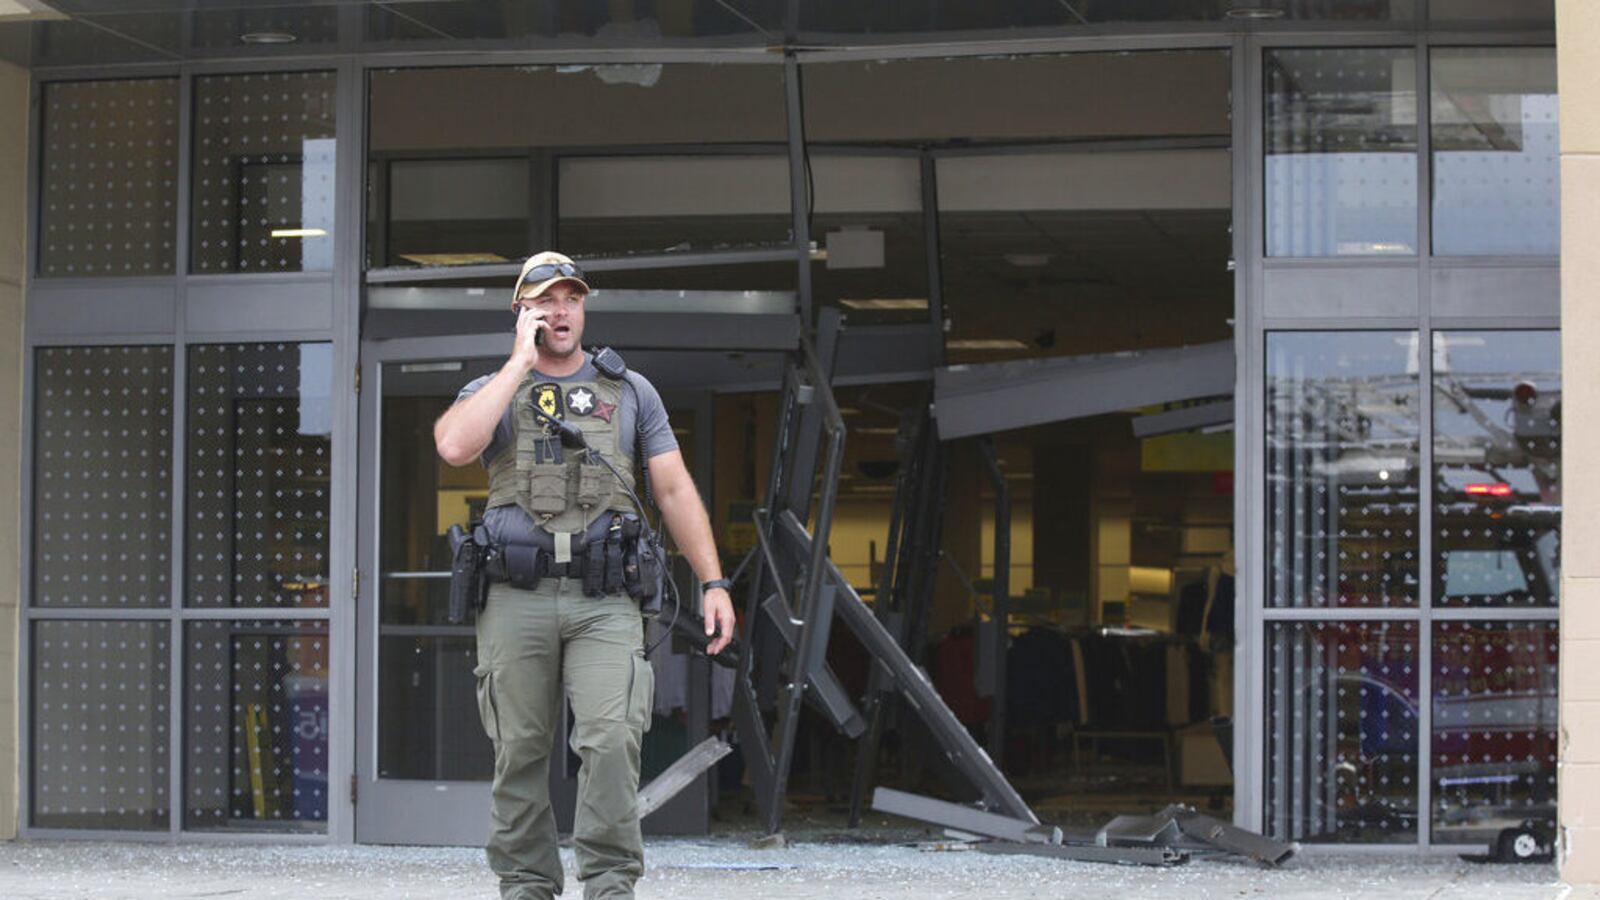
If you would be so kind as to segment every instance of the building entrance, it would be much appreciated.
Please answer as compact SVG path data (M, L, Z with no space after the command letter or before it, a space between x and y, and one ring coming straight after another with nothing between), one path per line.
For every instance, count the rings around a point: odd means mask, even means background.
M475 637L473 624L450 624L446 617L449 560L446 530L481 515L487 496L487 475L480 466L452 467L439 460L432 439L432 423L455 399L462 385L501 366L512 343L509 332L367 341L363 346L360 498L360 589L358 594L357 841L379 843L467 845L480 843L486 826L494 755L478 719L474 677ZM651 378L666 401L680 449L705 498L712 500L710 431L714 390L769 377L782 342L797 335L791 296L742 294L743 312L703 313L694 310L715 307L718 296L683 297L674 292L675 310L654 321L656 340L679 349L620 348L631 366ZM645 781L705 735L712 709L709 663L664 640L651 656L657 670L656 723L645 738ZM597 292L590 313L590 334L607 343L652 317L650 292ZM704 831L709 807L705 778L645 820L647 832ZM578 765L577 756L558 748L552 770L552 795L560 828L570 828ZM736 355L693 348L708 340L727 341ZM681 596L693 597L694 579L678 572ZM651 625L650 641L660 636L666 625ZM555 747L566 748L565 729L555 737ZM380 292L374 305L381 314L387 302ZM391 319L373 330L402 328ZM743 334L742 342L724 337L729 330Z

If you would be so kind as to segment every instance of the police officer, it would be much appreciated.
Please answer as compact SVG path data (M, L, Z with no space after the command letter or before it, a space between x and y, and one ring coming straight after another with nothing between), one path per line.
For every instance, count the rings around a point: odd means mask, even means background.
M525 261L513 297L517 320L514 350L498 372L469 383L435 425L436 448L443 460L458 467L480 459L489 471L490 495L484 525L497 548L538 548L525 554L520 579L504 565L520 555L507 551L477 622L479 709L496 754L487 860L500 879L502 898L550 898L564 889L548 786L550 760L565 691L576 717L570 744L581 759L574 833L577 871L586 898L631 897L644 861L637 802L641 739L651 716L653 675L643 652L643 618L638 603L613 580L597 576L590 544L617 535L617 522L632 506L616 474L552 437L554 419L579 427L591 449L612 463L631 488L635 453L648 469L649 484L668 530L704 585L703 615L712 655L729 643L736 623L706 512L680 454L659 394L643 376L611 364L601 369L582 345L588 287L578 266L560 253L543 252Z

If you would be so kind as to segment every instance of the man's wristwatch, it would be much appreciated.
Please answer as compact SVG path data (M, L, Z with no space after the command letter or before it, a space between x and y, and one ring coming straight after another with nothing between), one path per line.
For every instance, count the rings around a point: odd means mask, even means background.
M704 582L701 586L702 593L704 593L717 588L721 588L731 593L733 586L733 582L729 579L724 577Z

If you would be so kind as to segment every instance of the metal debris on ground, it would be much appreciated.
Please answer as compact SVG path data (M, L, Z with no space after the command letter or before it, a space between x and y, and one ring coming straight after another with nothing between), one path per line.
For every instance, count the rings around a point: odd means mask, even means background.
M1085 862L1164 867L1185 863L1194 855L1241 855L1271 868L1280 865L1295 853L1299 845L1273 840L1180 805L1172 805L1151 816L1118 816L1092 836L1068 836L1060 829L967 806L887 788L878 788L873 795L873 809L942 826L953 836L982 838L973 847L985 853L1039 856Z

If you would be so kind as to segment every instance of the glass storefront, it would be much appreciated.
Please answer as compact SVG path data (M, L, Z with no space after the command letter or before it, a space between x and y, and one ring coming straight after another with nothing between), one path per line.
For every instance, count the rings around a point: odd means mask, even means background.
M1160 778L1160 749L1202 736L1218 763L1194 795L1279 838L1381 845L1483 843L1514 823L1551 816L1555 793L1561 426L1559 333L1541 294L1455 285L1488 272L1554 270L1559 221L1554 51L1538 45L1432 45L1411 4L1329 3L1291 17L1406 23L1393 42L1250 34L1194 49L803 62L801 68L812 303L844 311L854 340L938 345L942 363L1042 366L1232 341L1247 372L1234 417L1169 435L1135 436L1129 422L1174 408L1129 409L1005 434L995 443L1015 509L1011 586L1021 642L1045 662L1127 672L1114 690L1073 669L1076 709L1031 720L1019 707L1006 769L1045 796L1053 754L1087 749L1089 770ZM420 3L374 7L336 22L329 10L215 18L211 26L147 34L153 47L221 47L235 27L303 31L302 51L346 39L433 52L461 39L516 44L527 64L423 66L394 55L281 73L269 64L41 84L36 243L31 370L26 822L30 828L351 834L343 771L420 784L482 782L493 762L470 702L473 634L443 619L444 528L482 504L482 473L430 464L430 423L461 384L495 364L461 352L382 364L378 400L358 399L348 380L382 290L388 337L439 337L404 316L486 303L531 246L555 245L593 264L601 291L796 291L797 264L779 255L719 263L722 252L794 251L784 66L763 61L555 63L527 47L579 35L606 42L634 27L658 28L661 40L755 41L785 23L776 5L691 4L638 25L561 1L518 16L501 4ZM924 383L882 364L839 388L851 432L836 557L854 584L875 586L904 410L924 406ZM803 34L908 35L954 28L1059 26L1059 5L931 14L819 4L802 16ZM951 555L963 604L994 603L993 490L969 478L950 487L971 528ZM87 284L170 294L170 315L115 328L46 305ZM705 403L726 421L682 417L723 453L759 443L767 393ZM761 466L720 459L715 521L731 537L768 478ZM1353 312L1337 287L1304 288L1306 272L1352 283L1375 272L1402 272L1407 287ZM710 350L692 362L770 390L764 360ZM234 312L327 310L306 329L230 325ZM687 736L688 692L660 709L659 733ZM347 653L372 638L355 713L332 698L358 695ZM357 491L356 443L372 442L379 478ZM1208 718L1231 712L1236 737L1225 760ZM373 559L349 568L357 528L375 528ZM985 728L985 698L961 696L969 726ZM1467 6L1432 2L1434 21L1472 19ZM821 742L815 783L827 790L832 744ZM1095 745L1094 724L1139 733ZM371 754L352 752L358 728L372 729ZM1140 19L1103 8L1087 24ZM1221 21L1203 3L1184 22ZM953 698L971 681L940 674ZM337 120L366 103L367 123ZM373 635L353 609L371 603Z

